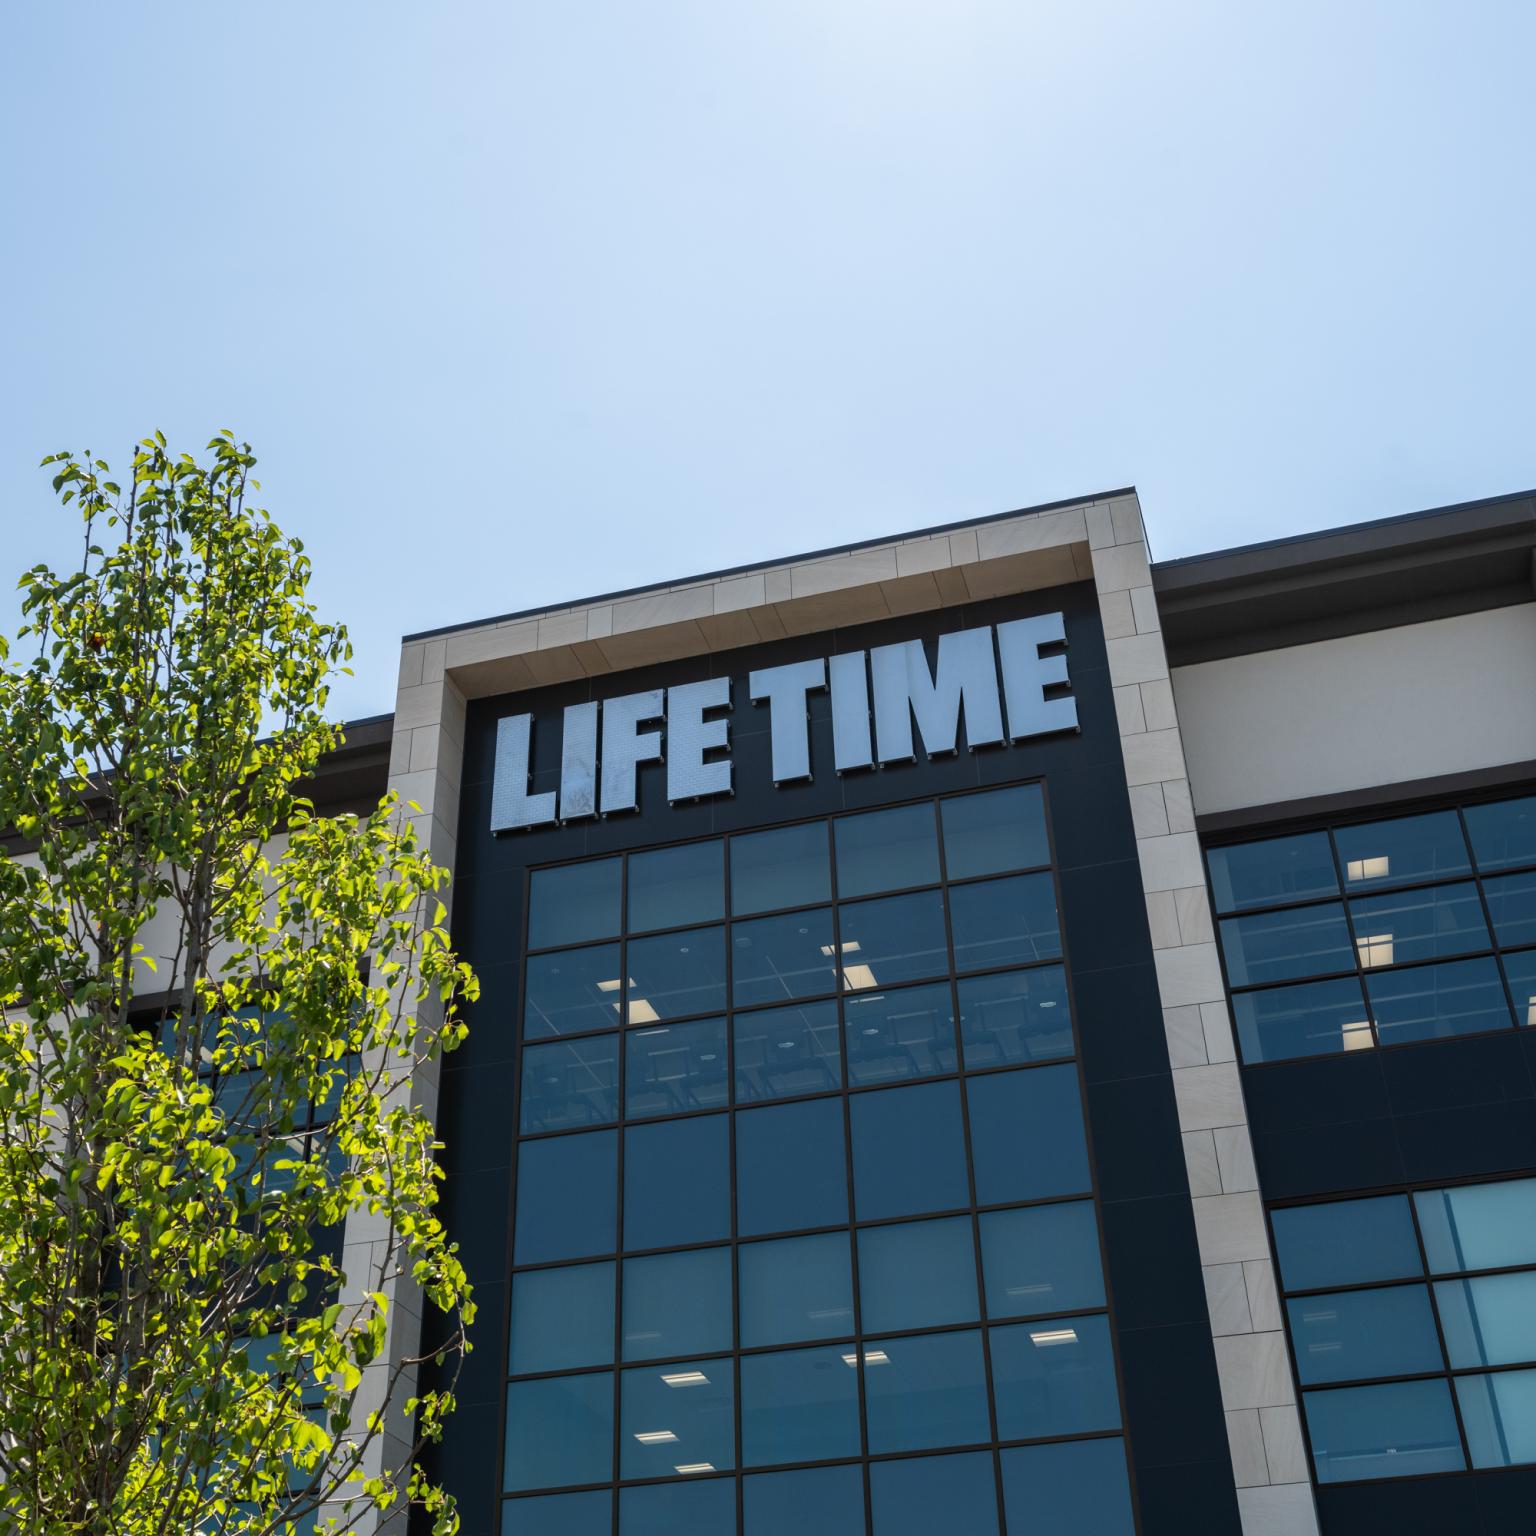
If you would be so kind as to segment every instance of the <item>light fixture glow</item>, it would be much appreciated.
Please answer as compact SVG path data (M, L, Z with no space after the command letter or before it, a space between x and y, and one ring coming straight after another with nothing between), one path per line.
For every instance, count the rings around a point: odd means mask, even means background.
M1361 936L1357 941L1362 966L1368 967L1392 965L1394 958L1394 935L1390 933Z
M643 1445L656 1445L676 1442L678 1438L675 1433L669 1430L659 1430L646 1432L636 1432L633 1437Z
M1064 1329L1037 1331L1030 1334L1031 1341L1038 1347L1048 1347L1074 1343L1078 1342L1078 1336L1074 1328L1064 1328Z
M631 998L629 1005L629 1020L631 1024L659 1022L659 1016L655 1011L652 1005L644 998Z
M1386 878L1390 873L1390 857L1385 855L1346 861L1346 874L1349 881Z
M878 985L871 967L867 964L856 964L844 967L844 976L845 986L850 989L864 989L874 987Z
M861 947L860 941L843 941L840 947L844 955L860 952ZM837 951L837 947L830 945L821 945L820 952L827 957L832 957Z
M881 1365L889 1363L889 1356L882 1350L865 1350L863 1362L867 1365ZM858 1356L856 1352L843 1353L841 1357L844 1363L850 1367L855 1367L858 1363Z
M698 1463L676 1464L674 1470L680 1474L693 1474L715 1471L714 1464L707 1462L696 1462Z
M1341 1039L1345 1051L1373 1048L1374 1042L1368 1021L1361 1020L1346 1023L1341 1028Z
M680 1372L662 1373L660 1379L670 1387L676 1388L707 1384L709 1379L703 1371L694 1370Z

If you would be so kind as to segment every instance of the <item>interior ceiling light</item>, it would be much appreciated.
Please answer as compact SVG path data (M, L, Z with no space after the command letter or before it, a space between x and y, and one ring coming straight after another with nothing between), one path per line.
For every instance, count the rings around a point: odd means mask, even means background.
M675 1388L708 1384L708 1377L704 1372L696 1370L678 1372L662 1373L660 1378L667 1386Z
M636 1432L633 1437L642 1445L655 1445L667 1443L675 1443L678 1438L675 1433L669 1430L660 1430L645 1432Z
M864 989L876 987L878 983L870 966L866 964L857 964L844 967L844 984L850 989Z
M1037 1347L1048 1347L1074 1343L1078 1342L1078 1336L1074 1328L1030 1332L1030 1338Z

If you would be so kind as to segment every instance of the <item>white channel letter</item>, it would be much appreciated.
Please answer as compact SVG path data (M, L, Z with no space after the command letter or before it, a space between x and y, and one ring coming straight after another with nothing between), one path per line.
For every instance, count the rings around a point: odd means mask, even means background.
M594 816L597 812L597 767L598 703L591 701L568 706L563 710L562 761L560 788L560 815L562 822Z
M728 721L725 717L704 720L705 710L731 707L731 687L729 678L724 676L672 688L667 697L667 776L669 801L673 802L732 792L732 764L728 758L705 761L705 752L728 747Z
M869 713L869 695L865 652L861 650L832 657L830 661L831 695L834 741L834 762L837 773L873 766Z
M1064 615L1059 612L1004 623L996 626L1010 741L1032 736L1080 729L1075 698L1068 696L1046 699L1045 688L1070 682L1066 655L1040 656L1041 646L1065 642Z
M554 790L529 795L532 715L524 713L498 720L493 777L490 831L495 832L529 827L554 821L556 817Z
M640 723L662 719L664 711L664 690L655 689L605 700L602 709L601 807L603 815L637 809L637 768L640 763L662 760L661 734L655 731L637 732Z
M767 701L769 706L772 767L772 776L776 785L811 778L807 694L826 687L826 663L821 659L812 659L754 671L749 674L749 695L754 702Z
M991 627L983 626L946 634L939 637L936 677L930 675L925 649L918 639L876 648L871 652L878 759L883 763L913 760L915 756L912 726L914 714L928 756L953 754L957 747L962 701L969 747L1000 744L1004 739Z

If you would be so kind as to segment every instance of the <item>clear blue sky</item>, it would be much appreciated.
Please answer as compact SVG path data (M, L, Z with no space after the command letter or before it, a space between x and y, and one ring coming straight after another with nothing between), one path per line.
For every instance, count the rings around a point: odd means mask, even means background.
M153 427L195 448L226 424L256 445L269 507L314 552L319 601L354 628L358 675L336 702L351 718L391 707L399 633L1135 482L1161 558L1536 485L1536 125L1530 106L1536 8L1526 0L1324 0L1096 5L1077 0L531 0L514 3L155 4L9 6L0 56L0 521L8 566L71 558L79 534L34 466L46 450L88 447L117 463Z

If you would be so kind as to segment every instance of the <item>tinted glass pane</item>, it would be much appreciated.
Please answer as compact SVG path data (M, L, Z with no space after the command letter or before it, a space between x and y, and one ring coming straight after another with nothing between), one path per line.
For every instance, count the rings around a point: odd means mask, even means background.
M949 893L956 970L965 971L982 970L1060 957L1061 949L1054 885L1049 872L953 887Z
M958 1087L953 1081L860 1094L850 1097L857 1216L861 1221L962 1207L969 1203Z
M967 1216L932 1221L867 1228L858 1233L862 1326L866 1332L876 1333L975 1321L978 1316L977 1275L971 1220Z
M1536 1263L1536 1179L1524 1179L1416 1193L1415 1201L1431 1273L1497 1268Z
M717 921L724 916L724 879L723 844L719 840L634 854L629 857L627 927L630 932Z
M586 949L564 951L529 958L526 967L526 990L523 1020L524 1034L528 1039L617 1027L620 978L619 945L606 944Z
M658 1024L630 1031L626 1038L626 1116L633 1118L725 1105L728 1095L728 1059L725 1018L716 1018L680 1024Z
M1516 1023L1524 1027L1536 1027L1536 950L1502 956L1502 963L1514 1001Z
M1536 871L1486 880L1484 889L1490 915L1499 944L1507 946L1536 944Z
M862 1471L856 1464L753 1476L744 1480L744 1536L783 1536L790 1531L802 1536L846 1536L864 1529L864 1501Z
M1036 783L984 793L953 797L940 802L947 877L951 880L1047 865L1050 861L1042 792Z
M843 1336L854 1332L849 1238L842 1232L743 1244L738 1250L741 1344L743 1348Z
M1326 833L1318 832L1210 850L1207 857L1217 909L1223 912L1240 911L1337 894L1338 880Z
M990 1438L981 1337L977 1331L966 1331L887 1340L864 1347L869 1449L873 1454L984 1442Z
M627 1249L656 1248L720 1240L729 1236L730 1203L727 1116L710 1116L632 1127L625 1131L624 1244Z
M848 1220L842 1100L824 1099L751 1110L736 1116L737 1231L744 1236L843 1223Z
M986 1075L968 1080L968 1100L977 1202L984 1206L1088 1191L1090 1180L1076 1069L1068 1064Z
M1536 863L1536 796L1520 799L1466 807L1464 813L1467 829L1479 868L1485 871Z
M744 1356L741 1363L742 1437L743 1466L759 1466L858 1455L860 1450L857 1374L842 1358L844 1352L835 1346Z
M617 1133L610 1130L527 1142L518 1149L518 1162L514 1259L519 1264L532 1264L611 1253L616 1245Z
M613 1262L592 1264L523 1272L513 1276L510 1327L509 1374L537 1373L613 1363L615 1274Z
M826 822L809 823L732 838L730 848L732 911L737 917L753 913L824 902L830 899L829 842Z
M843 986L851 990L867 989L944 974L949 968L941 893L935 890L844 906L839 913L842 946Z
M1356 899L1349 904L1361 965L1370 968L1449 956L1491 946L1477 889L1471 882Z
M605 1035L524 1048L522 1062L519 1124L523 1134L600 1124L617 1119L617 1036Z
M732 924L732 993L736 1007L772 1003L836 990L831 912L825 908Z
M504 1505L501 1528L505 1536L611 1536L612 1493L606 1490L571 1494L538 1496L514 1500Z
M1230 984L1234 987L1288 980L1353 969L1354 955L1342 906L1336 902L1319 905L1224 919L1220 923L1222 945Z
M826 1091L840 1087L842 1074L837 1008L835 1002L825 1001L737 1014L733 1019L736 1096L738 1103Z
M1133 1536L1134 1529L1123 1443L1115 1438L1006 1449L1001 1454L1005 1506L1010 1530L1022 1530L1029 1536Z
M623 1360L627 1362L731 1349L731 1250L723 1247L625 1260L623 1278Z
M736 1530L735 1479L705 1478L697 1481L624 1488L619 1494L620 1536L676 1536L685 1530L689 1536L733 1536Z
M734 1381L732 1360L716 1359L702 1362L634 1368L622 1372L620 1473L623 1478L669 1476L679 1471L685 1475L734 1467Z
M1450 1362L1453 1368L1513 1364L1536 1361L1536 1271L1436 1283L1435 1291Z
M938 882L939 868L934 807L928 803L839 818L834 822L838 893L843 898Z
M726 1005L724 934L719 927L631 940L626 948L629 979L628 1021L632 1024L644 1024L695 1014L723 1011Z
M1305 1393L1303 1398L1318 1482L1325 1483L1388 1477L1402 1477L1462 1469L1465 1465L1446 1379L1439 1379Z
M1369 975L1366 984L1382 1044L1446 1037L1511 1027L1511 1014L1497 965L1492 957Z
M528 947L532 949L552 947L611 937L619 933L621 860L613 858L535 871L530 880Z
M1359 890L1381 885L1433 879L1469 872L1470 863L1456 812L1444 811L1424 815L1335 829L1335 843L1348 890Z
M1296 1290L1349 1285L1370 1281L1414 1277L1422 1274L1422 1264L1406 1195L1389 1196L1275 1210L1271 1214L1282 1279L1285 1289Z
M1097 1228L1092 1203L1084 1201L984 1213L979 1218L988 1314L993 1318L1082 1309L1105 1305Z
M1244 1062L1253 1063L1371 1048L1374 1044L1358 979L1347 978L1233 995L1233 1012Z
M1107 1318L1097 1316L1046 1320L989 1330L999 1435L1004 1439L1021 1439L1082 1433L1119 1427L1120 1418L1117 1388Z
M930 1536L941 1531L947 1536L995 1536L998 1530L992 1456L986 1452L875 1463L870 1468L874 1536Z
M1474 1466L1481 1468L1536 1463L1536 1371L1517 1371L1493 1375L1457 1378L1455 1383Z
M1442 1365L1426 1286L1414 1285L1368 1290L1321 1294L1288 1300L1287 1311L1298 1372L1304 1385L1309 1385L1433 1371Z
M1072 1055L1074 1047L1064 971L1059 966L962 979L958 984L961 1037L965 1067L969 1070L1017 1062L1021 1063Z
M928 1076L956 1071L955 1031L951 991L947 981L892 991L851 995L844 1004L849 1080L856 1085Z
M508 1387L503 1487L510 1492L605 1481L612 1476L613 1387L611 1371L514 1383Z

